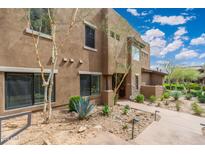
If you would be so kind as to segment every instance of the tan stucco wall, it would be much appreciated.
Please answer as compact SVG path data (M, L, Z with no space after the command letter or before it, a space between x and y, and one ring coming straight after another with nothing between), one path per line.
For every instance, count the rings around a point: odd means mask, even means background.
M124 63L128 63L127 40L126 42L128 36L133 35L140 41L144 43L137 32L123 19L116 12L111 9L79 9L78 16L85 16L87 13L85 20L96 26L96 47L97 51L91 51L84 48L85 35L84 28L84 22L79 22L72 30L69 35L69 37L66 41L64 47L59 49L59 54L57 66L58 72L56 76L56 101L55 105L60 105L68 103L68 98L73 95L80 95L80 84L79 71L102 72L101 83L103 83L104 76L108 75L110 79L113 73L119 73L124 71L121 69L115 69L113 62L113 56L116 54L113 49L114 39L106 35L102 29L102 20L104 23L106 15L108 18L107 20L108 28L117 29L112 26L120 26L116 23L120 20L128 31L120 35L121 41L117 43L120 50L118 50L121 54L120 62ZM26 19L25 9L0 9L0 37L0 48L0 66L21 67L35 68L39 66L36 60L34 46L32 36L24 31L28 25ZM40 38L39 50L40 52L40 57L45 67L50 68L51 39ZM138 81L141 81L141 67L149 67L149 56L148 59L143 61L142 65L139 63L132 63L134 64L127 81L127 96L131 95L132 79L137 72L140 76ZM70 18L74 9L57 9L56 18L58 23L67 22ZM60 41L65 35L66 30L65 24L57 26L57 41ZM2 111L2 106L4 106L4 95L2 92L2 80L0 82L1 87L0 90L0 114ZM74 63L63 62L63 58L74 59ZM91 99L97 103L101 103L101 97ZM148 45L144 48L149 52L149 47ZM83 64L79 64L79 60L83 60ZM101 86L101 91L103 91L105 87ZM0 73L0 80L1 80L3 75ZM109 79L109 85L111 82Z
M148 85L145 85L141 86L140 92L147 98L148 98L153 95L154 96L158 97L158 98L163 94L164 90L162 86L156 86Z

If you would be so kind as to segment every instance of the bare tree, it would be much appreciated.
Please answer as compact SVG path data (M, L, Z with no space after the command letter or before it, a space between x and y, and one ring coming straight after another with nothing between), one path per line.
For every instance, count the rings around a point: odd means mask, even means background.
M61 52L64 45L68 38L69 38L71 30L73 29L73 27L77 25L77 23L81 22L90 14L85 12L82 16L78 16L79 12L79 8L74 9L74 10L70 20L68 20L68 23L58 23L55 16L54 11L53 9L48 9L48 15L49 23L51 28L51 32L52 44L51 51L49 56L51 57L51 65L48 78L46 80L45 73L45 68L40 57L39 44L40 33L39 31L38 35L37 36L35 35L31 25L30 14L30 8L27 12L29 13L27 14L28 20L28 25L32 28L32 33L33 41L35 49L36 59L38 63L39 67L41 71L41 77L43 82L44 92L44 107L43 111L44 115L44 122L48 124L51 119L52 113L52 105L51 101L54 81L54 75L58 59L58 53ZM64 35L62 40L58 39L58 41L57 42L56 36L57 30L57 26L62 25L62 24L66 25L66 29L65 36ZM41 31L41 26L40 26L39 30Z

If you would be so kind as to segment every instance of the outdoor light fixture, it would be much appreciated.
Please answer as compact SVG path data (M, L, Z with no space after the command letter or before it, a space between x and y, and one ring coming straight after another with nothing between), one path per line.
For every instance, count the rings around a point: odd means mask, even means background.
M157 113L161 112L157 110L155 110L155 122L157 119Z
M139 122L140 120L138 116L136 116L132 121L132 139L134 139L134 124Z
M78 61L80 62L78 63L83 64L83 61L81 60Z
M67 62L69 60L67 58L63 58L63 62Z
M70 58L69 61L71 63L75 62L74 61L74 59Z

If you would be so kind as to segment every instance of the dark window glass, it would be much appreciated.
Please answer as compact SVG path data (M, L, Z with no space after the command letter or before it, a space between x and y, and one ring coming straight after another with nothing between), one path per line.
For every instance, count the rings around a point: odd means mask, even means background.
M17 74L11 73L6 73L6 85L5 89L6 93L6 109L12 109L17 108L39 104L43 103L44 99L44 88L42 85L43 81L42 83L41 75L39 74L27 74L15 73ZM54 85L52 93L52 102L55 102L55 75L54 77ZM46 74L45 77L48 78L48 74Z
M99 95L100 91L100 77L96 75L92 75L91 78L91 95Z
M11 109L16 108L23 107L27 106L32 105L33 101L33 97L32 92L33 83L32 78L33 80L33 75L31 74L6 74L6 91L5 89L6 97L6 109Z
M137 75L135 78L136 82L135 80L136 84L136 89L138 89L139 84L139 80Z
M85 44L86 46L91 48L95 48L95 29L94 29L87 25L85 25Z
M100 91L100 76L94 75L80 75L80 95L83 96L98 95L99 95Z
M48 9L44 8L33 8L31 9L30 10L30 19L31 29L37 31L39 31L46 34L50 35L51 33L51 27L48 13ZM50 9L50 12L52 16L52 9Z
M41 75L42 74L34 74L34 100L35 104L40 104L44 102L44 87L41 85L43 85L43 81ZM54 79L54 83L53 87L54 86L52 90L52 95L51 99L53 103L55 100L55 77ZM45 75L46 81L49 75L47 74L45 74Z

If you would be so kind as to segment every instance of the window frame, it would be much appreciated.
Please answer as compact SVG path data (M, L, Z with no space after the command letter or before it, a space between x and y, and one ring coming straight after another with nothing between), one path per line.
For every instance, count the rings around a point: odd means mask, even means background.
M97 36L96 38L97 35L96 34L97 30L96 32L97 27L94 25L86 21L84 21L84 49L87 49L88 50L97 52L96 41ZM92 29L94 30L94 48L92 47L87 46L86 43L86 26L87 26Z
M139 75L137 73L135 76L135 86L136 90L139 90Z
M38 102L38 104L34 104L36 103L35 100L35 85L34 87L35 83L34 76L37 74L41 74L39 73L32 73L16 72L5 72L4 79L5 77L4 81L5 79L4 85L4 89L5 93L4 94L5 101L4 106L6 111L7 110L20 109L26 107L34 107L40 105L44 104L42 103L44 102ZM32 77L32 82L31 91L32 98L31 102L33 103L26 105L22 106L8 107L7 104L7 76L10 75L31 75ZM53 89L54 97L52 102L56 102L56 76L54 73L54 82ZM49 73L44 73L47 74Z
M138 47L134 44L131 45L131 46L132 60L140 62L142 57L140 48ZM133 47L137 49L138 49L139 54L138 55L139 59L135 59L133 55L135 54L133 51Z
M92 96L90 97L100 96L101 86L101 76L97 74L80 74L80 96ZM81 76L89 76L89 95L82 95L81 92ZM94 95L92 93L92 89L91 91L92 87L92 76L97 76L99 79L99 84L98 82L99 86L99 90L98 94Z

